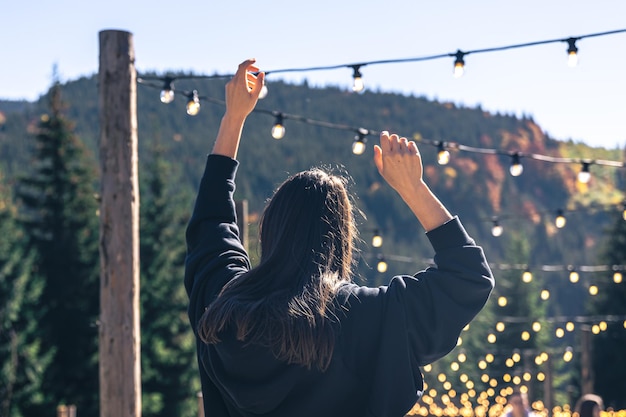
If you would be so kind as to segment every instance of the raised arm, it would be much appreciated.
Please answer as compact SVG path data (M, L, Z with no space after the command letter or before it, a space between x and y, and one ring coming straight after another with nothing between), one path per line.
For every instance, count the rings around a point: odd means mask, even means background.
M264 80L264 73L257 71L260 69L254 64L256 59L248 59L240 64L237 71L231 80L226 84L226 110L221 122L217 137L213 149L211 153L225 156L236 159L242 131L245 120L256 105ZM259 72L257 76L253 74Z
M392 188L398 192L427 232L434 229L452 219L452 215L449 212L432 192L423 179L423 170L421 156L415 143L395 134L390 135L387 131L383 131L380 136L380 146L376 145L374 149L374 160L379 172Z

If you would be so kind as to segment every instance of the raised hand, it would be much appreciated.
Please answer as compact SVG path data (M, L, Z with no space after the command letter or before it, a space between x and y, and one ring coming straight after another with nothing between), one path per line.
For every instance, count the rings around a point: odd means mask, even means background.
M390 135L387 131L383 131L380 136L380 146L376 145L374 149L374 161L379 172L391 187L395 189L415 215L427 232L452 219L452 215L448 211L433 193L423 180L423 169L421 156L415 143L395 134Z

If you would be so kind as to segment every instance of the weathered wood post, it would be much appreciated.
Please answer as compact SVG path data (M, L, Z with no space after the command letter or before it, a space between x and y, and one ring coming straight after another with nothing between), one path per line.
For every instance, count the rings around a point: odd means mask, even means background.
M100 417L137 417L141 415L140 341L139 318L139 200L136 103L136 75L132 34L124 31L106 30L99 33L100 49L98 82L99 86L100 158L101 178L100 235L100 262L101 266L99 348L100 380Z

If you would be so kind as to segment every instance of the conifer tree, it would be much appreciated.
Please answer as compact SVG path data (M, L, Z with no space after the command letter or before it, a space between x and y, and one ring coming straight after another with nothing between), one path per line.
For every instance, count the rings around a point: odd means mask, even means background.
M34 251L36 266L43 290L39 300L38 334L42 341L42 355L50 355L52 361L42 370L41 407L34 406L29 415L44 415L54 411L58 404L74 404L82 415L98 415L98 370L97 357L98 341L97 320L99 312L99 298L98 229L97 204L94 195L95 175L92 169L93 163L88 156L81 141L73 132L73 126L63 117L60 86L56 82L49 92L50 114L42 116L38 126L34 159L29 174L20 181L18 195L22 202L21 222L26 233L30 250Z
M140 240L142 363L142 396L143 416L171 416L192 417L197 415L196 392L200 390L195 355L195 340L187 319L187 307L188 301L182 282L185 253L184 233L189 211L186 202L193 200L188 196L183 198L179 189L173 192L171 168L164 158L162 149L154 148L152 159L146 165L146 178L142 183L141 228Z
M624 376L626 372L626 363L623 358L626 351L626 320L619 321L607 321L607 329L596 335L592 335L592 359L595 376L594 387L598 394L602 396L606 406L610 406L616 409L626 409L626 380ZM592 313L598 315L626 316L626 285L624 278L626 271L621 271L622 279L615 279L609 274L598 283L599 292L591 306ZM626 265L626 220L621 212L616 217L612 227L609 231L601 259L603 263L610 265Z
M511 270L494 271L496 278L496 285L492 298L496 322L490 331L495 340L490 349L494 354L494 361L487 366L486 374L499 381L498 388L524 385L528 388L530 400L543 399L543 390L535 375L543 368L534 359L542 353L548 351L551 330L545 320L547 309L546 302L539 297L545 282L535 270L531 280L522 280L522 271L513 269ZM506 246L506 258L514 264L528 264L530 251L529 242L519 233L511 237Z
M40 401L41 380L38 372L45 364L47 358L38 356L42 343L37 334L37 303L41 290L41 281L34 280L33 256L27 252L24 238L24 234L17 223L16 207L13 203L9 192L2 182L2 178L0 174L0 236L4 236L0 241L0 376L0 416L23 416L25 405Z

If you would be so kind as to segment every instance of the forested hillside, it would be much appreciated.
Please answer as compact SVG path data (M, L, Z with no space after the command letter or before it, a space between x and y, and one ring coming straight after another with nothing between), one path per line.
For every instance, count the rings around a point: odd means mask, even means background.
M514 178L508 173L510 158L502 155L488 155L451 150L451 162L444 167L437 164L436 147L424 142L421 146L427 178L440 198L463 219L471 233L487 248L492 263L507 262L503 257L509 238L516 234L524 235L532 247L527 263L593 263L596 255L594 250L606 223L606 211L586 209L590 206L619 204L623 198L623 170L592 165L592 179L584 188L576 183L577 164L558 164L523 159L524 173ZM368 92L358 95L331 87L322 89L276 82L269 84L269 96L258 103L259 108L302 116L310 119L380 131L386 129L411 138L458 143L473 147L577 158L622 160L621 150L593 149L583 145L559 141L547 137L532 119L487 113L478 108L461 108L449 103L432 102L425 99L381 92ZM379 229L385 238L384 252L415 258L418 262L430 256L422 233L400 200L381 180L372 162L372 146L378 138L368 137L366 153L358 156L351 153L351 145L356 133L317 126L296 120L285 120L286 134L282 140L274 140L269 133L275 118L265 113L253 113L246 126L240 156L241 164L237 197L249 200L252 218L262 210L263 204L274 188L287 174L316 165L330 165L347 171L354 180L353 190L367 219L362 221L362 238L367 241L373 229ZM138 88L138 117L140 168L150 159L150 149L157 144L165 149L165 156L179 174L171 180L193 191L199 180L205 156L210 149L224 107L204 101L199 114L193 118L185 113L185 97L179 94L171 105L162 104L158 98L159 90L140 84ZM0 165L9 181L28 165L33 126L45 110L46 100L36 103L0 103L5 118L0 143ZM67 118L75 123L75 131L97 157L98 123L96 79L92 77L70 82L62 86ZM176 88L181 91L197 89L201 96L223 99L224 80L179 80ZM558 209L565 210L569 225L558 231L551 225ZM498 239L491 236L492 216L497 216L505 232ZM416 266L390 263L390 267L397 272ZM367 246L362 249L364 258L373 250Z
M426 180L452 212L459 215L471 235L484 248L498 281L493 300L479 317L462 351L469 363L485 356L487 336L498 333L501 340L509 340L492 351L553 349L561 354L567 344L578 343L573 332L560 341L551 336L562 325L546 318L588 314L589 286L600 279L609 287L610 271L581 276L581 286L568 279L570 269L604 262L625 263L620 256L606 256L607 229L613 228L624 209L626 182L625 169L591 164L591 180L585 185L575 180L581 164L547 162L523 157L523 172L519 177L509 174L512 152L578 159L624 161L622 150L589 147L548 137L530 117L519 118L420 98L383 92L352 93L336 87L316 88L270 81L268 94L247 121L240 151L236 198L249 201L252 261L258 256L254 233L266 200L287 175L314 166L328 166L351 177L351 190L363 215L360 219L361 240L357 280L372 285L385 284L394 274L412 273L429 265L433 253L419 224L397 195L382 180L371 159L377 135L368 135L364 155L354 155L351 148L358 128L376 131L389 130L417 141L423 156ZM159 88L138 84L138 126L142 216L142 310L144 315L162 314L161 306L171 302L169 309L184 311L186 301L182 289L183 234L206 158L214 140L224 110L223 105L204 98L198 116L188 116L185 111L186 97L179 92L197 89L201 97L223 100L225 79L181 79L176 82L177 97L170 105L159 102ZM169 397L174 410L180 402L181 415L193 415L194 396L184 397L199 381L187 381L184 386L172 379L170 388L162 386L161 372L188 375L194 361L192 339L180 313L174 333L168 321L142 321L142 339L151 342L144 349L144 415L160 415ZM45 138L35 139L50 112L49 96L45 95L38 102L0 102L0 190L15 190L32 173L33 159ZM71 81L60 86L64 117L73 124L73 131L90 153L86 157L98 175L98 102L96 76ZM572 365L563 360L554 366L558 404L569 403L581 384ZM532 319L544 324L540 336L520 343L517 325L529 326ZM286 135L278 141L270 133L275 120L273 111L299 117L285 117ZM4 191L0 213L8 206L12 213L21 210L13 192ZM503 379L506 371L505 357L495 359L490 377ZM439 165L437 143L445 144L451 154L449 164ZM620 314L608 300L594 314ZM568 219L564 228L558 228L554 222L559 209ZM383 245L375 248L370 242L376 230L383 236ZM503 320L511 333L491 329L497 320ZM388 262L387 273L377 272L377 261L382 257ZM499 237L491 234L495 219L504 231ZM519 280L525 269L534 274L532 282ZM480 384L480 370L467 371ZM469 152L467 147L498 152ZM0 225L11 231L15 227L7 221Z

